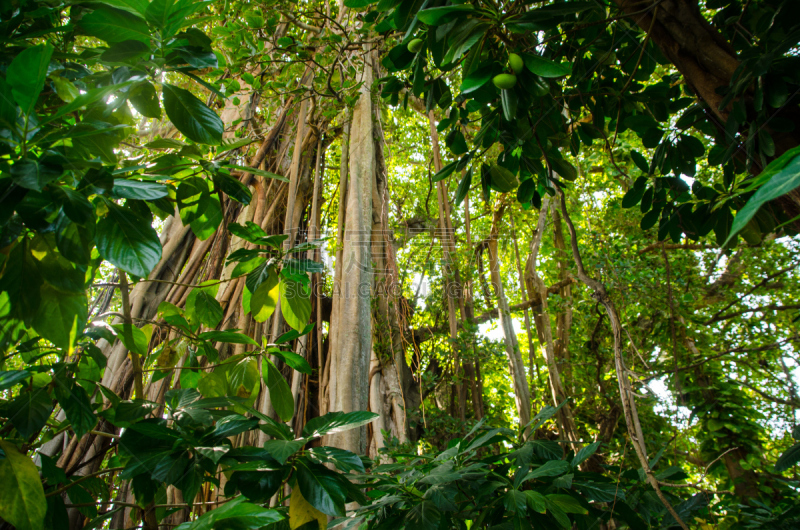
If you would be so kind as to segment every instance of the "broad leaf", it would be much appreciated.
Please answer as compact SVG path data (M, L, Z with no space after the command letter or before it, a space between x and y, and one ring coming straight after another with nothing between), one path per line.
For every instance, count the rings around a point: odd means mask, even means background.
M250 308L253 319L257 322L265 322L273 313L280 298L280 281L278 276L274 271L270 271L267 277L263 282L259 284L256 290L252 295L250 302Z
M466 5L459 5L426 9L422 10L417 13L417 18L425 24L434 26L439 25L454 19L461 15L473 12L475 7L467 3Z
M598 441L581 448L572 460L571 465L573 468L578 466L592 456L597 450L600 446L602 442Z
M271 354L282 359L287 365L300 372L306 374L311 375L312 371L311 367L305 358L293 352L284 351L280 351L275 348L269 350L270 355Z
M320 437L324 435L343 431L362 426L375 420L380 415L366 411L357 411L348 413L337 411L313 418L307 422L302 432L304 437Z
M288 325L294 329L299 331L305 328L311 315L311 309L310 294L302 283L292 280L283 277L280 282L280 302L281 312Z
M46 79L51 57L54 50L53 46L48 43L28 48L17 55L8 67L6 74L6 81L10 87L14 98L26 115L31 113L42 90Z
M198 338L202 340L208 340L228 343L252 345L255 346L259 345L251 338L244 334L231 331L209 331L198 334Z
M272 457L282 465L285 464L289 457L290 457L299 451L305 444L305 440L292 440L290 441L277 439L279 440L269 440L264 443L264 449L266 449Z
M168 189L165 185L154 182L143 181L124 179L115 179L112 191L112 197L119 198L145 200L154 200L168 196Z
M122 42L129 40L135 40L149 43L151 36L150 30L143 19L127 11L102 6L81 18L79 25L87 34L93 36L110 43Z
M0 441L0 448L3 454L0 462L0 517L15 527L19 530L42 530L47 506L41 479L37 468L31 459L20 453L14 445L5 441Z
M800 443L797 443L785 451L778 459L775 465L775 472L780 473L789 469L800 462Z
M224 126L218 115L189 91L170 84L163 84L164 107L170 120L176 128L188 138L198 143L204 144L217 145L221 143Z
M323 513L333 516L344 516L345 493L335 474L319 464L312 464L300 458L295 468L298 486L304 498L316 509Z
M258 529L282 520L285 517L275 510L262 507L256 504L246 502L245 497L240 497L202 515L193 521L183 523L175 528L181 530L208 530L218 528L234 528L242 530Z
M292 529L297 529L308 523L316 521L318 525L318 530L326 530L328 526L328 520L326 515L317 509L305 500L299 487L295 487L292 491L289 509L289 524Z
M559 460L549 461L528 473L523 480L524 482L535 478L557 476L566 473L571 468L567 462Z
M412 508L407 514L405 518L406 528L412 528L422 530L438 530L441 518L441 514L435 504L431 501L425 501L421 502Z
M545 78L554 78L566 76L571 73L571 66L567 63L557 63L553 61L534 54L522 54L525 65L531 72Z
M20 394L11 401L3 405L3 415L7 417L22 438L27 439L37 433L46 423L54 407L52 400L45 388L30 390Z
M58 347L70 351L78 336L83 332L88 316L88 307L85 293L65 293L46 284L41 287L41 304L34 320L34 327L41 335L49 340Z
M294 414L294 398L288 384L276 366L265 355L262 359L262 376L267 386L272 404L278 416L282 421L287 422L291 420Z
M781 167L758 190L737 213L728 237L722 247L726 246L752 219L764 204L790 192L800 185L800 148L793 148L771 163L764 171L765 173L777 167Z
M136 276L146 277L159 261L161 257L162 248L158 235L148 221L140 217L130 210L108 202L108 215L98 222L96 243L98 250L103 257L117 267Z

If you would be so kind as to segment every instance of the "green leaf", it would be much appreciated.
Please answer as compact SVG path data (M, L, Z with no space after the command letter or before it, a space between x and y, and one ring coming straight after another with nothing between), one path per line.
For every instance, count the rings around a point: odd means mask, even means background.
M209 459L216 465L222 457L231 449L227 446L216 446L214 447L196 447L195 450L201 455Z
M41 287L41 302L33 322L33 326L37 332L58 347L67 350L71 349L77 337L81 335L88 319L88 302L84 292L76 293L65 293L46 284Z
M85 196L68 186L62 186L57 188L57 193L61 193L60 202L67 217L74 222L80 225L94 224L95 214L95 209Z
M359 9L360 8L366 7L374 3L377 3L377 0L344 0L344 5L349 8Z
M454 172L458 164L458 161L454 161L446 165L433 176L431 180L435 183L445 179L452 173Z
M3 78L0 78L0 124L3 124L7 128L13 128L17 121L17 108L15 104L11 87Z
M280 298L280 281L278 275L272 270L265 280L260 284L252 295L250 302L250 308L253 319L257 322L265 322L273 313Z
M129 332L126 333L126 324L115 324L111 326L116 332L119 339L127 349L141 355L146 355L150 338L148 336L143 330L133 325L129 326Z
M584 447L580 449L571 462L571 466L574 468L581 464L594 454L600 446L602 442L598 441Z
M85 389L73 381L69 381L69 384L64 384L62 380L57 380L56 393L58 400L64 411L76 435L81 437L95 427L97 423L97 417L94 412L88 395Z
M150 31L146 23L142 18L127 11L101 6L81 18L79 25L85 33L110 43L115 43L130 40L135 40L150 43Z
M619 487L616 483L576 482L573 486L588 499L595 502L613 502L617 497L624 500L624 489Z
M24 188L40 191L50 182L60 177L63 172L61 168L49 165L33 159L24 159L18 161L11 166L10 173L15 183Z
M37 468L31 459L20 453L14 445L5 441L0 441L0 448L4 456L0 460L0 483L4 486L0 487L0 517L12 525L18 530L42 530L47 506L41 479Z
M289 326L298 331L304 329L311 315L311 309L310 294L302 283L297 281L291 280L283 277L280 282L280 301L281 313Z
M163 30L169 26L169 20L175 6L181 3L174 0L153 0L147 7L145 11L145 19L152 25Z
M129 85L133 84L133 81L128 81L123 83L95 88L90 90L76 98L69 104L58 107L58 109L54 114L46 115L41 118L40 125L44 124L64 116L98 101L103 100L113 93L118 92Z
M198 338L202 340L207 340L227 343L242 344L257 346L260 346L251 338L244 334L231 331L208 331L199 334Z
M315 508L323 513L333 516L345 516L344 506L345 500L345 493L342 489L335 474L323 466L300 459L296 466L297 483L305 499Z
M551 460L528 473L525 477L522 482L524 482L535 478L556 476L561 475L569 471L570 467L567 462L559 460Z
M146 219L141 218L132 211L107 201L108 209L108 215L97 223L96 246L102 257L117 267L138 277L147 277L161 258L162 249L160 241L156 232Z
M463 176L456 191L456 194L454 200L454 204L457 205L461 204L467 196L472 182L472 168L470 168Z
M750 198L742 209L737 212L727 239L722 247L726 246L751 220L764 204L788 193L800 186L800 148L793 148L768 165L763 172L771 174L768 181L762 184L756 193ZM763 181L762 176L758 180Z
M492 71L491 67L485 67L476 71L464 78L460 87L462 94L467 94L477 90L486 84L492 77Z
M587 514L588 510L583 507L575 498L565 494L548 494L546 497L549 502L561 509L564 513L583 514Z
M421 10L417 14L417 18L425 24L434 26L443 24L460 16L474 11L474 7L469 4L464 5L459 5L433 8Z
M264 443L264 447L274 459L278 461L281 465L285 464L289 457L293 455L305 445L305 440L293 440L289 441L285 440L270 440Z
M380 415L366 411L356 411L347 413L338 411L313 418L307 422L303 429L302 434L304 437L315 438L330 434L349 430L372 422Z
M512 191L517 188L518 184L517 178L511 171L504 167L497 164L492 164L489 169L489 173L491 177L490 186L494 190L502 193L506 193Z
M168 189L165 185L154 182L143 181L124 179L115 179L111 193L114 198L122 198L140 200L154 200L168 196Z
M4 405L4 416L8 417L11 423L17 430L22 438L27 439L39 431L46 423L53 409L53 403L48 393L45 388L31 390L20 394L11 401Z
M177 189L176 196L180 209L180 214L183 224L189 224L197 237L204 240L214 234L222 220L222 213L219 199L217 194L212 194L209 180L198 177L191 177L181 182Z
M106 51L101 54L100 59L105 62L125 62L139 57L150 52L150 47L147 43L140 40L126 40L111 45Z
M193 521L184 523L176 527L176 530L205 530L234 528L238 530L248 530L261 528L283 520L284 516L275 510L262 507L256 504L246 502L245 497L239 497L221 506L202 515Z
M314 447L306 451L316 459L324 463L333 463L336 468L346 473L352 471L358 471L363 473L365 469L361 457L349 451L333 447L324 446L320 447Z
M11 370L7 371L0 371L0 390L5 390L23 382L31 376L31 373L26 370Z
M545 78L556 78L566 76L571 73L571 65L568 63L557 63L553 61L537 55L524 53L522 56L526 67L533 73Z
M431 501L426 500L413 507L406 515L405 520L405 528L412 528L422 530L438 530L441 518L441 514L435 504Z
M137 111L144 116L150 118L160 118L161 114L161 110L157 93L155 88L150 82L146 81L137 85L130 90L129 101ZM146 145L151 148L153 144L168 141L163 139L152 142Z
M631 151L631 157L633 161L638 168L645 173L649 173L649 164L643 155L638 152L634 150L635 151Z
M262 359L262 375L269 391L271 401L279 418L286 423L291 420L294 414L294 398L288 384L281 374L277 367L265 356Z
M247 186L246 186L236 178L222 173L218 173L213 176L213 180L216 188L223 192L231 198L247 206L252 201L252 193Z
M560 176L566 180L573 181L577 178L578 174L576 168L572 164L567 161L563 159L557 158L550 158L550 164L553 170Z
M186 305L186 313L190 320L195 323L198 322L204 324L210 328L216 328L224 316L222 307L215 298L217 283L213 289L204 288L197 288L193 290L187 298Z
M14 98L24 114L30 114L33 110L39 95L43 89L54 48L49 43L27 48L16 56L8 67L6 73L6 81L10 87Z
M138 16L144 16L148 4L148 0L102 0L103 3L111 6L131 13Z
M537 491L533 490L526 490L525 493L527 497L527 503L530 508L535 511L542 514L546 512L547 508L547 501L546 497Z
M271 348L269 353L283 360L288 365L299 372L310 375L312 374L312 369L308 362L301 356L293 352L288 352L280 351L275 348Z
M217 145L221 143L224 126L218 115L187 90L168 84L163 84L164 107L170 120L176 128L188 138L198 143L204 144Z
M198 382L197 389L204 397L221 397L227 395L227 385L225 379L219 374L212 372L213 373L208 373L202 377L202 379Z
M778 459L775 465L775 472L780 473L789 469L795 465L800 461L800 443L797 443L785 451Z

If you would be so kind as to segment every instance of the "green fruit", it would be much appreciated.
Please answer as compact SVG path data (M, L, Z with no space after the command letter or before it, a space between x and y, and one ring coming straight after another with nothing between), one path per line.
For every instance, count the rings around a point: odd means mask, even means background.
M517 79L515 75L507 74L499 74L493 78L493 82L496 87L502 89L509 89L515 86Z
M423 40L421 39L415 39L411 41L410 41L407 46L408 51L415 53L419 52L422 49L423 45Z
M510 53L508 63L511 69L517 74L518 74L522 71L524 67L524 63L521 57L514 53Z

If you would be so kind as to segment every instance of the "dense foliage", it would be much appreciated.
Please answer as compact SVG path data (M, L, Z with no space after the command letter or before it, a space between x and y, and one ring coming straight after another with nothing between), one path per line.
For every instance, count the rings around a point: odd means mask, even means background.
M791 0L612 0L521 1L385 0L222 2L214 0L9 0L0 9L0 526L24 529L376 528L795 528L800 520L798 396L800 169L799 71L800 5Z

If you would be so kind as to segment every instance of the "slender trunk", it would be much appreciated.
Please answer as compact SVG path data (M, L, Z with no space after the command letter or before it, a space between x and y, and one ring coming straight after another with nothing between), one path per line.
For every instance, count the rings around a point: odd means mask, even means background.
M566 389L572 394L576 393L572 372L572 365L569 347L571 326L573 317L572 310L572 291L566 259L567 254L560 214L557 209L555 202L551 203L553 219L553 231L556 262L558 271L558 281L563 284L558 293L563 305L556 314L556 339L554 345L554 354L560 365L564 367L563 371L566 382Z
M452 240L453 232L450 216L447 189L444 181L438 181L437 186L437 198L439 217L439 224L438 231L443 248L443 274L445 281L444 290L448 308L448 318L451 346L453 354L453 370L455 377L454 391L457 398L456 412L463 423L466 416L466 389L462 382L461 349L458 334L458 319L456 315L457 307L460 303L462 322L465 316L461 294L462 290L454 255L455 247ZM440 152L434 112L430 110L428 114L433 153L434 167L437 172L441 170L443 165Z
M539 250L546 228L550 200L546 196L542 202L535 236L531 243L531 250L526 266L526 285L529 298L537 302L534 306L534 321L539 341L544 349L553 406L556 406L568 397L561 380L560 371L556 356L548 307L548 291L537 270L537 262ZM570 405L566 403L560 410L558 414L559 423L567 440L578 442L577 430Z
M498 227L504 208L501 206L496 209L494 214L491 232L488 245L490 264L491 281L496 295L500 325L504 335L504 344L509 363L514 391L517 410L521 426L525 426L531 421L531 401L526 374L511 316L509 306L505 295L499 268L498 241Z
M529 369L532 379L535 373L535 381L530 385L532 397L535 400L536 393L536 389L539 383L540 377L539 365L535 353L530 316L528 308L524 308L524 322L528 341L529 361L530 364ZM511 228L511 237L513 244L515 255L515 263L518 275L519 289L524 297L526 292L523 270L522 269L519 248L517 240L518 238L514 221L513 215L510 216Z
M577 234L567 211L565 194L561 190L560 194L561 204L561 210L569 231L573 258L576 266L578 279L593 291L593 296L606 310L612 330L614 341L614 355L617 376L627 430L636 454L649 483L653 488L662 503L675 520L684 530L688 530L688 526L683 521L663 493L658 480L650 467L646 446L646 441L640 423L634 394L630 380L630 372L625 363L622 353L622 327L618 312L605 286L600 282L588 276L585 270L579 250L577 240Z

